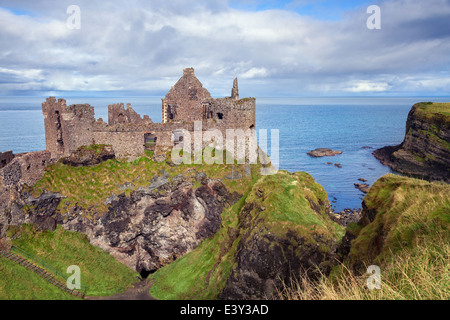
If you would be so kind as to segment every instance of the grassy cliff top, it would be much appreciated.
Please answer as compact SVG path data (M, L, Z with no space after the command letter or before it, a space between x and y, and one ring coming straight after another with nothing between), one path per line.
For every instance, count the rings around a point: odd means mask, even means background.
M351 243L350 254L343 264L335 266L329 277L324 276L318 282L305 278L299 279L297 288L286 289L280 297L290 299L323 300L450 300L450 185L442 182L437 183L390 174L384 176L374 183L364 200L365 210L371 218L366 220L363 226L353 222L347 227L347 231L357 237ZM372 291L368 288L372 275L365 273L369 265L379 266L380 275L380 286Z
M360 260L371 260L379 262L388 257L407 248L412 249L423 240L430 244L437 243L442 240L449 242L450 236L450 185L442 182L433 182L390 174L384 176L374 183L364 200L365 209L376 213L375 220L362 229L352 245L351 257ZM374 244L377 250L373 249Z
M427 117L427 118L436 117L440 118L446 121L446 122L450 122L450 102L445 103L431 102L420 102L422 103L418 103L414 106L418 114Z

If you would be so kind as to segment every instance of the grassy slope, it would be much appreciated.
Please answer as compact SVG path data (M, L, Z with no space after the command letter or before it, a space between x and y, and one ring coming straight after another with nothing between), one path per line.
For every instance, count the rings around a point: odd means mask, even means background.
M450 299L450 185L443 183L432 183L416 179L391 175L386 175L373 185L365 200L368 208L377 211L376 219L360 231L358 237L352 243L352 248L349 257L351 261L360 260L381 266L386 286L379 294L382 298L421 299ZM374 240L383 228L384 244L379 254L369 260L367 253L374 244Z
M169 173L171 177L182 174L189 180L198 187L201 183L195 180L196 174L192 171L204 172L208 178L221 179L231 192L236 191L241 193L248 180L243 173L244 165L235 165L235 172L240 172L245 178L237 180L223 179L232 173L232 165L222 164L208 165L182 164L178 166L170 166L165 162L157 163L144 156L133 162L110 160L91 167L72 167L58 163L49 167L43 178L28 190L36 197L40 195L44 189L49 191L58 192L65 197L58 207L62 213L66 212L77 205L83 207L86 218L94 219L109 210L104 201L113 194L119 195L124 192L128 195L133 190L150 185L152 179L156 174L160 175L163 170Z
M223 179L232 172L232 165L182 165L171 167L165 162L159 163L152 161L147 157L143 157L133 162L112 160L90 167L72 167L58 163L48 168L43 178L33 186L28 189L34 196L39 196L44 189L60 193L65 197L58 208L63 213L76 205L88 208L86 217L94 219L104 213L108 209L104 202L113 193L117 195L124 192L128 194L139 187L145 187L151 184L151 180L156 174L160 175L164 169L172 178L179 174L184 174L185 178L193 183L194 189L202 184L196 180L196 172L205 172L208 178L221 179L231 192L237 191L241 194L254 182L254 178L244 176L244 165L235 165L235 173L239 172L244 178L236 180ZM55 232L38 232L31 226L25 226L19 229L10 229L10 235L16 237L20 234L20 238L16 239L13 244L40 258L64 274L68 266L77 265L81 268L82 276L82 284L89 286L88 295L94 296L115 294L121 292L135 280L136 273L116 261L108 254L89 244L86 236L78 233L66 231L59 227ZM0 285L0 299L73 299L73 297L50 285L32 272L7 260L2 258ZM260 165L251 165L252 177L259 177ZM130 189L123 191L120 187L126 184L130 185Z
M87 295L92 296L105 296L123 292L128 287L135 282L138 274L120 263L107 253L100 249L91 245L87 237L80 233L67 231L60 227L53 231L47 231L41 232L36 230L33 225L23 225L19 228L12 228L8 232L13 239L13 244L44 261L61 273L70 276L66 272L68 266L75 265L80 266L81 274L81 283L89 287ZM53 299L72 298L71 296L48 284L33 272L19 265L8 261L0 279L0 288L6 288L0 291L0 298L5 299Z
M312 283L307 279L300 279L298 284L303 286L302 290L287 289L280 294L280 298L299 299L450 299L450 185L443 183L432 183L421 180L389 174L379 179L373 186L365 198L365 202L369 210L374 210L377 214L373 222L362 228L352 223L347 229L358 236L353 240L349 258L345 263L335 268L331 277L324 277L317 283ZM364 265L374 264L380 266L382 283L381 290L368 290L366 286L367 275L358 275L347 267L361 262L363 267L360 271L365 272Z
M423 102L417 104L418 109L419 113L425 115L440 114L446 117L450 118L450 103L425 102Z
M196 249L182 258L159 270L152 276L155 281L150 293L160 299L215 299L222 290L233 266L237 246L245 230L238 229L241 210L245 204L252 203L258 207L265 206L265 211L259 211L258 217L269 231L282 235L289 229L305 236L309 235L312 231L337 238L342 235L342 229L324 214L320 215L311 209L306 197L316 202L327 199L327 195L321 186L317 184L311 176L305 173L290 174L281 170L278 174L262 177L253 186L249 185L247 194L231 208L222 214L223 225L213 238L206 240ZM255 194L262 191L265 196L263 200Z
M404 249L413 249L421 239L426 239L430 244L435 243L440 239L446 239L450 242L450 186L445 183L431 183L426 181L389 174L379 179L373 186L364 200L369 210L376 210L377 216L373 222L360 231L358 237L352 244L351 259L366 259L365 254L368 250L372 240L382 227L385 234L383 247L380 254L375 258L373 262L381 262L388 257Z

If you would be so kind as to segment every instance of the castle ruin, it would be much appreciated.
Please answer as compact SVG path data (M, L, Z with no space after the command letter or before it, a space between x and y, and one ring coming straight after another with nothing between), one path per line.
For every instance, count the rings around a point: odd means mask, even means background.
M134 159L144 154L146 149L152 150L157 154L163 154L172 148L181 138L180 131L194 133L194 122L201 122L203 131L210 129L218 129L225 138L227 129L253 130L255 126L255 98L249 98L239 99L237 78L234 80L230 97L214 99L195 76L193 68L183 69L183 75L162 100L162 123L155 123L147 116L142 117L133 110L130 104L113 104L108 106L108 123L94 117L94 108L88 104L78 104L67 106L65 100L50 97L42 104L45 126L46 149L54 160L69 155L80 147L95 144L111 145L117 157L122 158Z

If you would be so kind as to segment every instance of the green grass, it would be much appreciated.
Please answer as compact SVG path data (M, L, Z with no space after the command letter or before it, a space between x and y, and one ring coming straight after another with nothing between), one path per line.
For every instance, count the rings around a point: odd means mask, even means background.
M343 264L336 266L330 276L323 275L317 282L306 278L298 279L296 288L286 287L277 295L281 299L295 299L318 300L324 299L339 300L407 299L411 300L424 299L436 299L449 300L450 293L450 185L443 183L432 183L417 179L388 174L374 183L364 200L368 210L376 211L375 220L365 226L350 223L346 230L357 237L352 241L350 254ZM368 276L365 272L367 266L373 264L381 266L381 290L369 290L365 284Z
M81 270L81 284L89 287L87 296L107 296L123 292L136 281L137 273L119 262L106 252L90 244L86 235L80 233L68 231L59 226L55 231L37 231L33 225L25 224L18 228L11 228L8 232L14 245L37 257L63 274L70 276L66 272L68 266L77 265ZM63 298L72 299L73 297L64 293L63 291L45 283L47 281L41 279L33 272L11 262L4 265L0 279L0 288L5 288L0 291L0 299L58 299Z
M258 197L258 193L253 192L246 201L255 203L256 208L265 207L265 210L259 213L259 217L264 219L270 227L271 232L284 234L286 226L293 228L296 233L309 238L313 229L315 233L333 237L343 234L341 228L330 220L324 210L325 201L327 201L327 196L322 186L316 183L312 177L308 174L303 172L298 172L291 175L285 171L279 171L278 174L267 176L256 183L253 189L264 192L264 197ZM317 212L311 208L310 201L319 205L321 212Z
M381 229L385 235L381 250L374 260L375 263L382 262L384 258L406 247L412 248L421 237L427 238L430 243L436 242L444 233L450 242L450 233L448 221L450 217L450 186L445 183L432 183L422 180L398 176L389 174L379 179L372 187L365 200L369 210L376 210L377 214L376 219L359 233L359 237L352 244L352 250L349 257L354 260L364 260L373 245L374 239Z
M44 279L35 273L12 261L3 257L0 257L0 300L73 300L80 299L63 291L55 286L50 284Z
M118 195L122 193L128 194L140 187L147 187L156 175L162 175L163 171L169 174L169 180L178 175L182 174L188 182L192 183L194 189L200 187L201 182L196 179L198 173L203 172L208 179L220 179L231 193L236 192L242 195L251 187L260 176L260 165L250 165L251 175L247 177L244 173L244 165L232 164L217 164L211 165L183 164L174 166L165 161L160 163L152 161L150 153L132 162L109 160L94 166L84 167L73 167L58 163L47 168L44 177L33 186L26 189L37 197L45 190L61 193L64 197L58 208L61 214L69 211L76 206L84 207L84 217L90 219L96 219L102 215L108 210L108 206L104 202L112 193ZM76 233L70 233L59 228L53 232L38 233L30 227L24 227L19 238L13 241L15 245L37 256L64 273L68 265L74 264L79 265L82 271L82 283L90 287L88 295L111 295L124 289L128 284L128 274L114 274L114 270L125 270L112 264L116 261L111 257L94 258L98 255L105 254L101 250L88 244L87 238ZM213 243L205 242L202 246L211 246L211 254L217 254L217 246L227 235L221 234ZM231 174L232 170L242 175L241 179L231 180L224 177ZM33 207L26 208L29 213L33 215ZM121 189L127 182L129 189ZM125 268L132 273L132 279L136 274ZM216 270L221 270L225 263ZM230 218L224 221L234 221ZM164 193L162 189L157 192ZM198 273L202 270L199 266Z
M450 116L450 103L427 102L422 102L417 104L418 108L421 112L426 113L434 113L434 114L438 113L446 116Z
M312 240L311 233L337 239L343 235L343 228L332 222L324 212L317 212L310 208L307 196L314 202L327 199L326 193L320 185L316 184L313 178L305 173L290 174L284 171L279 171L277 175L266 176L254 181L247 186L245 195L232 207L222 213L222 227L213 237L202 242L200 246L180 259L157 271L152 277L155 282L149 293L159 299L216 299L218 295L223 289L235 263L236 250L243 234L250 232L270 232L284 237L289 230ZM258 224L258 228L243 225L243 219L252 224ZM246 212L243 218L244 207L253 207L257 209ZM261 212L260 207L266 207ZM319 248L324 251L328 248Z
M128 162L111 159L97 165L85 167L74 167L58 163L47 168L44 177L33 186L27 189L33 196L38 197L44 190L57 192L65 196L58 208L62 214L69 211L77 206L83 207L84 218L96 219L108 211L108 206L104 201L113 194L118 195L124 192L129 195L132 190L136 190L140 187L146 187L150 185L152 178L156 175L161 175L163 171L169 173L170 179L182 173L189 182L196 183L196 172L204 172L209 179L221 179L227 187L229 191L242 193L251 178L244 175L244 165L234 164L181 164L177 166L171 166L166 162L154 162L146 155L132 162ZM233 165L235 169L235 173L239 172L244 178L236 180L231 180L224 178L231 174ZM251 166L252 174L259 174L260 164ZM126 183L131 187L127 190L120 189Z

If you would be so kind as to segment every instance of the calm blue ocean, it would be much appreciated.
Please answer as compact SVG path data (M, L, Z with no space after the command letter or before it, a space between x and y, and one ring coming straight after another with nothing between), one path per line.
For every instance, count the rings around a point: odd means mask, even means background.
M410 98L340 98L257 98L256 129L268 129L268 150L269 156L271 147L270 136L271 129L279 129L279 145L280 169L285 169L291 172L305 171L311 174L324 187L335 210L339 211L345 208L360 208L363 194L353 186L360 178L364 178L371 184L384 174L391 172L389 168L380 164L372 155L373 150L388 145L395 145L401 143L404 137L407 114L414 103L424 101L450 101L449 97L441 98L414 97ZM0 97L0 152L12 149L15 153L41 150L45 149L44 123L40 104L46 99L33 97ZM161 122L161 101L159 97L135 97L119 98L110 97L106 98L67 98L67 104L88 103L95 107L96 117L101 117L107 121L107 105L114 103L131 103L133 108L141 115L147 114L155 122ZM305 153L318 147L324 147L343 151L343 154L334 157L312 158ZM341 169L326 162L341 163Z

